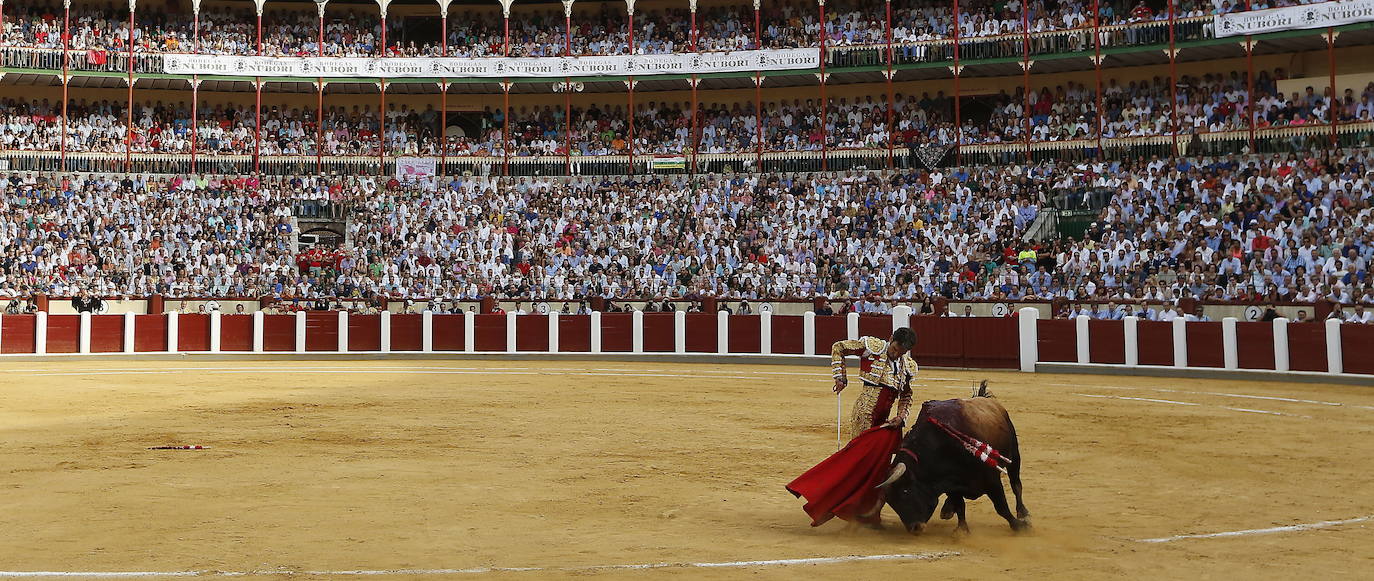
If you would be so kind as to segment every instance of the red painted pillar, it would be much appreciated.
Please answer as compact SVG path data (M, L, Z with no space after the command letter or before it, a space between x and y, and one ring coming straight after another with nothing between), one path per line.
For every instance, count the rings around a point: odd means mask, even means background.
M698 106L697 85L699 81L696 74L692 72L691 81L691 175L697 174L697 151L701 146L701 136L697 135L697 110L702 108ZM687 37L691 39L691 52L697 52L697 0L691 0L687 7L691 9L691 34Z
M64 21L62 33L63 50L62 61L63 68L62 73L62 111L60 145L60 160L59 171L66 171L66 158L68 111L68 100L70 43L70 14L71 0L64 0Z
M1170 94L1171 98L1170 123L1172 142L1172 152L1176 157L1179 153L1178 119L1177 110L1178 106L1177 91L1178 80L1177 75L1176 20L1175 0L1168 0L1169 55L1170 73Z
M134 57L134 34L136 5L134 0L130 0L130 5L127 40L127 82L128 86L126 116L125 172L132 172L131 154L132 142L134 133L133 124L133 116L134 70L135 66Z
M1254 41L1252 35L1246 35L1244 43L1247 65L1247 98L1246 107L1248 122L1248 144L1250 153L1254 154L1256 150L1256 113L1254 107L1254 68L1253 55ZM1251 0L1246 0L1246 11L1252 10Z
M894 140L894 112L895 102L893 82L894 71L893 67L894 61L894 55L892 29L892 15L891 0L885 0L885 16L886 54L887 68L885 72L887 100L886 122L888 154L887 165L889 169L895 169Z
M828 33L825 15L825 0L819 0L819 51L820 61L819 68L820 72L818 77L819 81L820 103L821 108L820 115L821 159L821 167L822 171L828 170L828 140L826 124L828 120L828 100L826 94L826 83L827 79L826 68L826 44Z
M760 71L756 71L754 79L756 87L755 94L756 147L756 171L763 171L763 163L762 159L765 135L763 125L763 114L761 108L761 87L764 78ZM762 49L761 40L761 0L754 0L753 4L755 20L754 39L754 49Z
M198 88L200 81L198 75L193 75L191 81L193 102L192 107L191 130L191 172L196 174L197 170L198 116ZM199 54L199 2L194 2L193 7L193 53Z
M1337 129L1338 117L1337 113L1338 107L1338 100L1336 80L1336 59L1334 53L1334 47L1336 39L1339 33L1335 31L1333 27L1328 27L1327 33L1328 51L1329 83L1330 97L1328 101L1328 121L1330 125L1330 145L1334 150L1338 145L1338 134Z
M254 150L253 159L255 177L261 178L260 164L261 120L262 82L261 77L255 77L255 107ZM256 47L256 54L262 57L262 22L263 12L262 3L258 3L256 7L256 34L257 38Z
M509 134L511 111L509 97L510 84L508 79L503 79L502 85L503 91L503 128L502 132L503 154L503 165L502 176L510 176L509 167L510 134ZM503 57L509 57L510 42L509 23L509 3L502 2L504 31L503 36Z
M1102 140L1102 134L1104 125L1103 110L1102 65L1103 57L1101 52L1100 33L1100 21L1099 0L1093 0L1093 10L1094 62L1096 88L1095 92L1096 104L1095 118L1096 136L1096 149L1095 158L1100 159L1104 156Z
M385 158L387 145L386 136L386 94L387 82L386 77L381 77L378 84L379 92L379 110L378 114L379 120L378 147L378 175L382 176L386 175L385 166ZM379 3L380 9L380 37L381 43L380 57L387 58L387 6L389 2Z
M438 123L438 175L447 177L448 171L448 77L442 77L438 82ZM440 26L437 31L440 36L438 42L438 56L448 56L448 4L440 4Z
M629 76L626 82L628 103L628 150L629 154L628 175L633 176L635 172L635 161L634 157L635 143L635 108L634 91L636 82L633 76ZM626 0L628 24L628 45L631 56L635 53L634 16L634 6L635 0Z
M955 141L956 164L962 164L962 145L961 98L960 76L961 78L960 52L961 22L959 0L953 0L954 23L953 68L953 85Z
M1023 72L1023 137L1025 162L1029 164L1032 160L1031 139L1031 116L1029 95L1031 90L1030 84L1029 71L1032 65L1029 55L1029 42L1030 38L1029 31L1029 2L1023 2L1022 26L1023 32L1022 36L1023 54L1022 64Z
M449 84L446 77L440 79L441 99L441 126L438 132L440 160L439 175L446 175L447 140L446 136L447 124L447 91ZM448 9L449 4L441 4L441 57L447 57Z
M570 77L565 77L564 91L565 95L565 166L567 175L572 176L571 159L571 153L573 118L571 107L571 95L573 88ZM571 57L571 15L573 0L563 0L565 16L565 38L564 57Z
M316 85L317 91L317 115L316 122L317 128L316 155L317 175L323 175L322 158L325 142L323 130L323 92L325 85L322 77L317 77ZM326 6L326 2L317 2L318 26L317 53L320 57L324 57L324 18Z

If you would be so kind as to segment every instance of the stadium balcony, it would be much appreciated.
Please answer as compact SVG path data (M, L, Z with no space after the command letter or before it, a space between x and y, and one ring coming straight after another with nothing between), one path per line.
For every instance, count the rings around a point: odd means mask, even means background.
M388 101L426 99L447 114L454 102L484 102L502 108L562 95L566 109L590 96L624 94L627 109L636 110L635 102L690 92L694 104L704 94L752 91L756 102L801 90L827 104L827 86L885 95L884 103L892 103L894 91L915 94L936 85L953 97L956 138L947 143L897 143L888 139L885 147L844 148L822 137L818 151L782 151L766 145L727 153L706 153L687 147L671 153L628 151L623 155L471 155L439 151L437 172L506 175L569 175L869 169L921 164L1130 157L1200 153L1268 152L1369 143L1369 121L1314 119L1305 125L1202 132L1171 119L1169 126L1148 136L1041 139L1029 134L990 142L970 137L962 124L972 122L959 105L1001 87L1051 87L1068 74L1096 86L1100 104L1104 71L1166 72L1171 85L1179 84L1179 67L1205 68L1208 63L1228 61L1252 83L1256 63L1300 59L1320 94L1335 95L1354 87L1365 67L1358 54L1374 41L1374 22L1354 22L1326 28L1295 28L1246 36L1215 34L1216 16L1171 2L1137 13L1127 5L1098 21L1080 18L1071 25L1004 18L999 34L956 24L937 34L904 25L935 5L889 7L877 28L850 35L838 22L863 13L860 5L817 7L817 14L769 23L763 39L765 5L736 7L725 13L754 28L753 42L736 43L740 49L797 47L816 50L815 67L688 74L495 77L341 77L209 75L178 74L175 61L188 55L136 39L132 55L109 29L104 41L115 50L45 47L8 27L0 53L0 92L11 94L28 87L66 102L79 96L124 93L129 104L165 91L190 92L190 101L201 102L207 95L251 97L261 108L264 97L280 100L356 103L375 98L380 116ZM187 173L394 173L401 154L381 146L374 155L167 154L134 152L68 152L65 141L58 151L3 150L10 169L52 171L121 171ZM622 3L586 3L596 8L596 40L576 39L581 52L570 52L584 4L567 3L563 18L538 17L551 28L541 42L565 42L564 54L707 54L699 40L695 3L691 5L690 43L674 43L635 23L635 14L615 15ZM397 5L371 29L365 25L365 5L343 5L359 31L381 34L371 51L340 52L326 41L302 44L279 55L314 47L320 54L376 55L375 46L387 46L378 61L434 52L432 46L409 50L386 41L387 28L402 28L396 15L434 20L438 7L424 3ZM483 49L499 26L515 26L526 13L507 4L504 16L493 9L470 18L443 18L443 30L461 27L477 40L465 48L479 60L499 54L531 54L530 42L513 49L510 34ZM268 54L262 50L263 13L257 20L240 23L240 35L257 29L258 48L239 42L229 54ZM267 6L266 20L313 19L316 11ZM640 6L652 23L676 17L665 3ZM334 6L318 3L321 32L335 23ZM182 29L178 48L199 46L203 39ZM111 23L127 16L142 36L146 25L127 12L110 16ZM927 40L893 39L894 26ZM809 42L785 26L794 21L811 34ZM647 38L648 49L635 46L636 32ZM956 2L950 2L950 13L970 14ZM823 38L818 31L820 18L830 23ZM83 6L73 5L71 18L79 20Z

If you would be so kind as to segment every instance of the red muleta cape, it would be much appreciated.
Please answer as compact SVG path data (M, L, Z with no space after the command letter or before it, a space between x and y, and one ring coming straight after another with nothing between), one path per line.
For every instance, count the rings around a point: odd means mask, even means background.
M787 485L786 489L797 497L804 497L808 503L802 508L812 519L812 526L819 526L835 516L847 521L862 520L860 515L870 512L882 498L883 491L875 488L890 472L892 455L898 448L902 435L900 429L875 427L864 431L843 448L806 472Z

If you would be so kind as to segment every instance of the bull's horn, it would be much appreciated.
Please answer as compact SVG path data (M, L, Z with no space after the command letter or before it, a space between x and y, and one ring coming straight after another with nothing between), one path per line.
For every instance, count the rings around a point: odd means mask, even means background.
M897 463L893 468L891 472L883 482L874 488L884 488L894 483L898 480L905 474L907 467L905 463Z

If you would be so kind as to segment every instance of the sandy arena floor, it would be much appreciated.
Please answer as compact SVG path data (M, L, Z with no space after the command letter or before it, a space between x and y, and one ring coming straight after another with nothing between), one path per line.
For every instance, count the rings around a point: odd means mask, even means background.
M0 363L0 571L109 572L224 571L252 579L339 579L348 571L378 573L363 578L522 579L570 576L643 579L1103 579L1247 579L1370 578L1374 569L1374 519L1267 533L1143 543L1139 540L1374 517L1374 390L1348 386L924 370L918 399L964 397L975 379L987 377L1019 428L1034 533L1014 535L983 498L968 508L973 536L955 541L950 521L936 521L924 537L888 530L847 532L839 521L815 529L782 485L835 449L835 401L825 367L539 362L410 361L321 363L266 361L198 362L170 363L91 361ZM921 555L883 560L759 564L722 567L604 568L609 565L724 563L854 555ZM149 451L146 447L173 444L212 445L203 451ZM482 570L532 566L532 571Z

